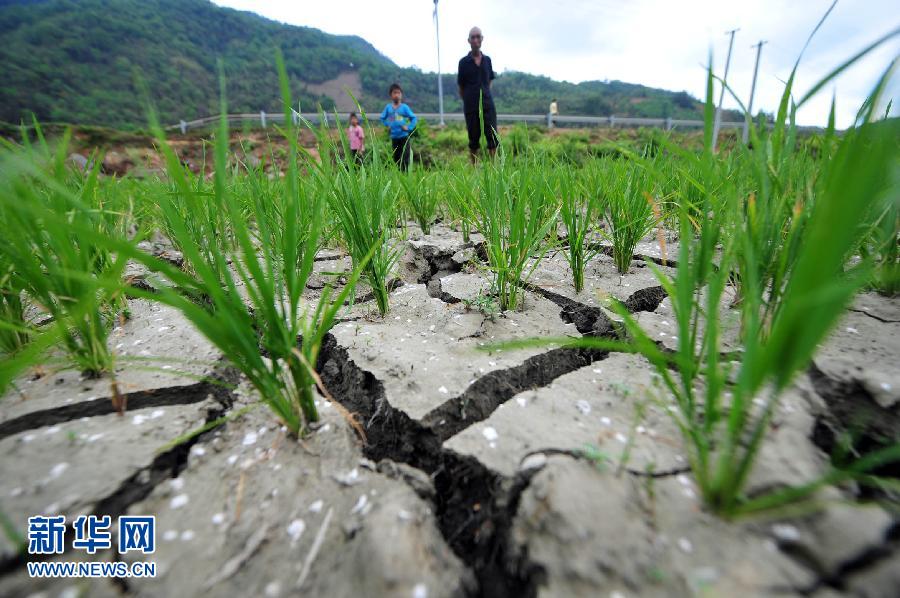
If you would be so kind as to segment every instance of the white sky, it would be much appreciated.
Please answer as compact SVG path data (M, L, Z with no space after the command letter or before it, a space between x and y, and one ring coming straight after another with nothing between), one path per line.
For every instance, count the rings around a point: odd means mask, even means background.
M832 0L444 0L440 1L441 67L444 73L455 72L458 59L468 51L466 39L470 26L479 25L485 34L483 50L491 56L495 71L516 70L574 82L590 80L619 80L677 91L684 90L701 99L705 96L705 66L711 48L717 73L721 77L728 47L727 29L737 28L728 81L745 103L749 95L755 51L751 46L764 38L754 109L775 110L791 69L806 39ZM215 4L250 11L284 23L314 27L329 33L360 35L400 66L415 66L429 72L437 70L432 0L330 0L326 2L299 2L295 0L215 0ZM796 81L796 98L841 63L883 35L900 27L900 4L895 0L840 0L804 55ZM837 98L838 127L846 127L890 61L900 54L900 38L895 37L844 74L799 111L799 124L825 125L833 92ZM888 94L896 99L892 115L900 114L900 73L896 73ZM726 95L725 107L738 105ZM565 111L565 97L560 97L560 110Z

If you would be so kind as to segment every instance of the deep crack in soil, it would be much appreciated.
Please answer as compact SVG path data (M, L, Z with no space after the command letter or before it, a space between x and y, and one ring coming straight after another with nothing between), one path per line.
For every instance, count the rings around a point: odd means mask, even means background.
M521 493L527 486L533 472L520 474L511 478L492 472L474 457L460 455L443 447L443 440L486 416L504 402L521 391L548 383L557 377L586 365L606 354L579 350L558 349L533 357L523 365L490 373L476 381L463 395L449 401L418 422L390 405L382 383L371 373L359 367L332 335L327 335L322 346L318 366L324 384L335 398L365 424L368 443L364 448L365 457L375 461L386 459L407 464L422 470L432 477L436 490L436 509L439 528L451 548L474 572L479 584L474 596L535 596L540 572L528 562L527 555L516 554L510 543L509 531L516 513ZM457 406L464 396L476 417L456 418Z
M191 448L204 437L216 429L212 428L190 438L172 448L158 454L149 465L140 469L120 483L114 491L96 502L92 514L100 517L108 515L114 520L126 512L129 507L147 497L154 488L168 479L176 478L187 465ZM211 376L217 382L206 382L205 391L199 400L203 400L211 394L219 405L206 411L205 423L209 424L223 417L231 408L234 402L233 390L242 375L238 370L229 366L217 369ZM28 555L21 552L16 556L0 561L0 576L12 573L21 568L27 561L48 560L54 556ZM63 555L69 552L74 532L66 534L66 545ZM89 415L103 415L113 411L106 411L101 413L92 413ZM123 591L127 590L127 586L118 585ZM169 405L186 403L159 403ZM81 413L77 417L83 417L88 414ZM110 401L97 400L108 404ZM73 522L68 529L73 529Z
M102 397L96 399L33 412L0 423L0 440L12 435L26 431L88 417L107 415L116 412L111 397ZM204 380L192 384L137 391L121 394L125 401L126 408L130 406L132 410L166 406L184 405L201 402L210 394L217 394L221 389L221 383ZM221 359L213 371L224 371L227 367ZM213 375L214 380L219 378Z

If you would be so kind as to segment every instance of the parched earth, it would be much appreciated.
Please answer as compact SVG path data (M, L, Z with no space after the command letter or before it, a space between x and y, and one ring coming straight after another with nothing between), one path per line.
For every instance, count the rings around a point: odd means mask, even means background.
M157 549L154 555L87 554L70 546L54 560L152 560L158 567L156 579L32 580L9 538L0 538L0 596L408 596L764 596L777 595L894 597L900 594L900 522L884 507L848 504L872 494L852 483L824 490L822 510L735 523L724 521L704 511L664 394L649 363L637 355L547 347L487 351L488 344L503 340L584 335L615 336L616 326L599 297L618 298L664 347L675 342L672 310L646 262L664 263L651 244L642 245L628 275L620 277L604 251L588 264L586 291L574 293L563 254L549 254L526 285L524 309L499 315L478 309L489 289L477 234L466 244L457 233L439 225L428 236L411 229L386 318L377 317L364 289L326 339L318 365L325 387L365 428L365 444L328 400L318 401L323 421L299 441L290 438L244 380L176 311L142 300L131 300L132 318L114 331L109 342L119 356L116 377L128 410L119 416L112 407L109 379L85 380L73 371L33 371L0 404L0 508L16 529L25 531L28 516L39 514L156 515ZM900 304L873 294L863 294L781 402L748 488L751 493L814 480L824 473L843 433L853 432L862 448L900 440ZM314 296L328 274L349 268L349 260L335 252L321 254L309 293ZM733 334L738 317L723 305L723 326ZM226 422L198 435L190 433L225 416ZM880 474L897 477L900 472L887 466Z

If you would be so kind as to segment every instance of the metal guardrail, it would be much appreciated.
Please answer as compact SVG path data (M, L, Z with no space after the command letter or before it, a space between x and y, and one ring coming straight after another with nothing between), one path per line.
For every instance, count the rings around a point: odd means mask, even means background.
M664 128L668 130L679 128L702 128L705 123L701 120L691 120L664 118L645 118L606 116L560 116L553 119L556 124L565 124L601 127L647 127ZM257 113L228 114L228 124L240 124L253 121L265 129L270 123L284 122L284 113L270 114L262 111ZM545 114L497 114L498 122L516 122L535 123L543 125L551 125L549 115ZM202 128L219 121L219 115L214 115L169 126L168 130L179 130L184 133L191 129ZM316 125L320 122L321 113L301 113L293 112L295 123L302 119ZM444 122L463 122L465 116L461 113L444 113ZM744 122L721 122L720 129L735 129L744 127ZM418 113L418 117L433 122L439 121L440 117L439 113ZM812 131L821 131L821 127L798 127L799 130ZM324 119L333 122L334 118L332 114L324 113ZM380 113L375 111L367 113L375 115Z

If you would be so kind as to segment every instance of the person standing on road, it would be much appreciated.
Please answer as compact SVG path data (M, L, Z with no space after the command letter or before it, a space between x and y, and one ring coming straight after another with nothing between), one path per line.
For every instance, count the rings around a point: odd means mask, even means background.
M489 153L493 159L498 143L496 117L496 113L491 93L491 83L495 76L490 58L481 52L483 37L480 28L474 27L470 30L468 39L471 51L459 61L458 74L458 82L459 94L463 101L466 124L468 135L470 155L473 165L476 161L483 131Z
M549 108L550 122L554 127L556 124L556 120L559 113L557 100L554 97L551 102Z

